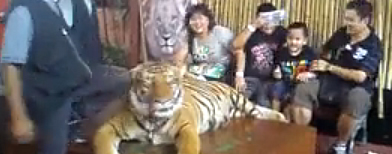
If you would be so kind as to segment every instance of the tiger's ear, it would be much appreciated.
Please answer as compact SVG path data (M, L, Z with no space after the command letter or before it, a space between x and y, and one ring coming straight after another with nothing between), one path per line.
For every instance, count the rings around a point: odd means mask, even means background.
M131 82L132 84L133 80L135 80L137 75L139 71L145 64L140 64L135 67L131 69L130 69L128 73L129 73L129 79Z

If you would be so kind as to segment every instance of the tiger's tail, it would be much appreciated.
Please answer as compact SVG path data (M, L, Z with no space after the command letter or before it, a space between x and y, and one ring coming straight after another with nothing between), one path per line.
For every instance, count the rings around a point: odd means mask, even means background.
M231 113L230 113L232 117L254 117L258 119L275 120L284 122L288 122L284 115L283 114L279 112L256 104L247 99L243 93L238 91L234 89L231 89L230 92L231 102L233 107Z

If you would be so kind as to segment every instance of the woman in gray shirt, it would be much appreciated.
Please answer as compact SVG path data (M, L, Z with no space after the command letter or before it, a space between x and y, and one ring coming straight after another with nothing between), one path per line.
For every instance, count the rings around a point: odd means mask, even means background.
M185 17L185 24L188 29L188 50L186 55L188 55L188 71L197 75L204 80L209 80L222 81L225 79L223 77L228 69L231 59L231 42L233 38L233 34L231 30L225 27L220 26L215 23L213 14L206 4L201 3L191 7L187 13Z

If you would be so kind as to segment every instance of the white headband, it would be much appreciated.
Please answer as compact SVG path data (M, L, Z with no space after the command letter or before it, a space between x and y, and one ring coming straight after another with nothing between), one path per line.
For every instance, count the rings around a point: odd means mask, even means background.
M283 10L277 10L275 11L267 12L263 12L259 13L259 17L265 20L269 23L279 23L279 22L284 20L286 17L286 12Z

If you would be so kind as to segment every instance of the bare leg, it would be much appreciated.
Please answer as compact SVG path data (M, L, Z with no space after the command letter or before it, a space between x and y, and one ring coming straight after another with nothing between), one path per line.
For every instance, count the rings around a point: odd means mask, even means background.
M292 108L293 116L291 117L295 124L306 125L308 125L310 123L312 116L312 110L309 109L304 107L296 106L292 106Z
M279 99L274 98L272 101L272 109L278 111L280 111L281 107L281 101L280 103Z
M293 108L292 109L291 105L288 105L283 109L283 113L288 121L291 122L293 122L293 117L292 119L293 115L293 110L292 112Z
M355 127L355 118L347 114L343 114L345 113L341 114L338 120L337 128L338 130L338 143L343 143L343 144L347 143L347 142L350 138L351 134L352 134Z

